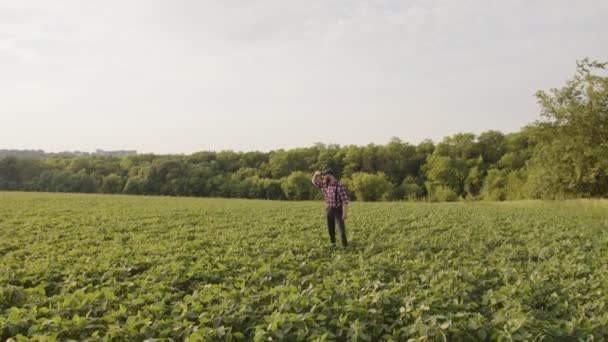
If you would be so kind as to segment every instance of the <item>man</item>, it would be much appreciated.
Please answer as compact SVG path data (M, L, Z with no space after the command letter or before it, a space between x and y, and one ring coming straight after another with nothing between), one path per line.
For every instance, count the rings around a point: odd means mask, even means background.
M345 185L338 181L335 174L332 170L326 170L322 172L316 171L311 179L314 186L322 190L325 199L326 205L327 225L331 243L335 245L336 241L335 234L335 225L337 221L339 227L342 245L343 247L347 247L347 241L345 227L345 221L348 216L348 203L349 201Z

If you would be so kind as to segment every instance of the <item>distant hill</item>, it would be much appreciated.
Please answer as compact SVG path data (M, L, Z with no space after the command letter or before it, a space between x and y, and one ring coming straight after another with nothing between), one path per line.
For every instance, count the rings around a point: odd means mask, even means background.
M98 149L94 152L71 151L57 152L46 152L43 150L27 150L5 149L0 149L0 159L7 157L32 158L33 159L44 159L52 157L74 157L93 156L116 157L123 157L137 154L137 150L125 150L107 151Z

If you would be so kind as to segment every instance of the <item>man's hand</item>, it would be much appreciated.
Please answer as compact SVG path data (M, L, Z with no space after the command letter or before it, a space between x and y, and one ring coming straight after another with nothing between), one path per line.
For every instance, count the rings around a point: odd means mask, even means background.
M345 222L347 220L348 216L348 208L349 210L348 204L344 204L342 210L342 218Z
M317 178L321 175L321 172L319 171L315 171L315 172L312 177L311 181L314 186L318 188L319 188L319 187L316 182Z

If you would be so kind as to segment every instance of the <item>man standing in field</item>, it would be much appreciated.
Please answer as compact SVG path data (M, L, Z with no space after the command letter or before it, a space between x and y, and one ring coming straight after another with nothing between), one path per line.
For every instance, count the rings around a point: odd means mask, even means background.
M345 221L348 215L348 204L349 200L345 185L339 182L332 170L327 170L322 172L316 171L312 178L313 185L322 190L326 204L327 225L331 243L335 245L336 241L335 232L335 225L337 221L339 227L342 245L343 247L347 247L347 240L345 228Z

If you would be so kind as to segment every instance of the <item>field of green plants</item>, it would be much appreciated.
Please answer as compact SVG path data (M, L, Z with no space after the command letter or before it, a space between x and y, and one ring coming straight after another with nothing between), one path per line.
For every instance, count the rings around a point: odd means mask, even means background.
M467 340L562 340L569 336L581 340L604 340L608 334L608 201L425 204L421 203L352 203L347 228L351 245L346 249L330 247L324 222L322 202L282 202L268 201L0 192L0 340L80 341L173 340L271 341L284 340L348 341Z

